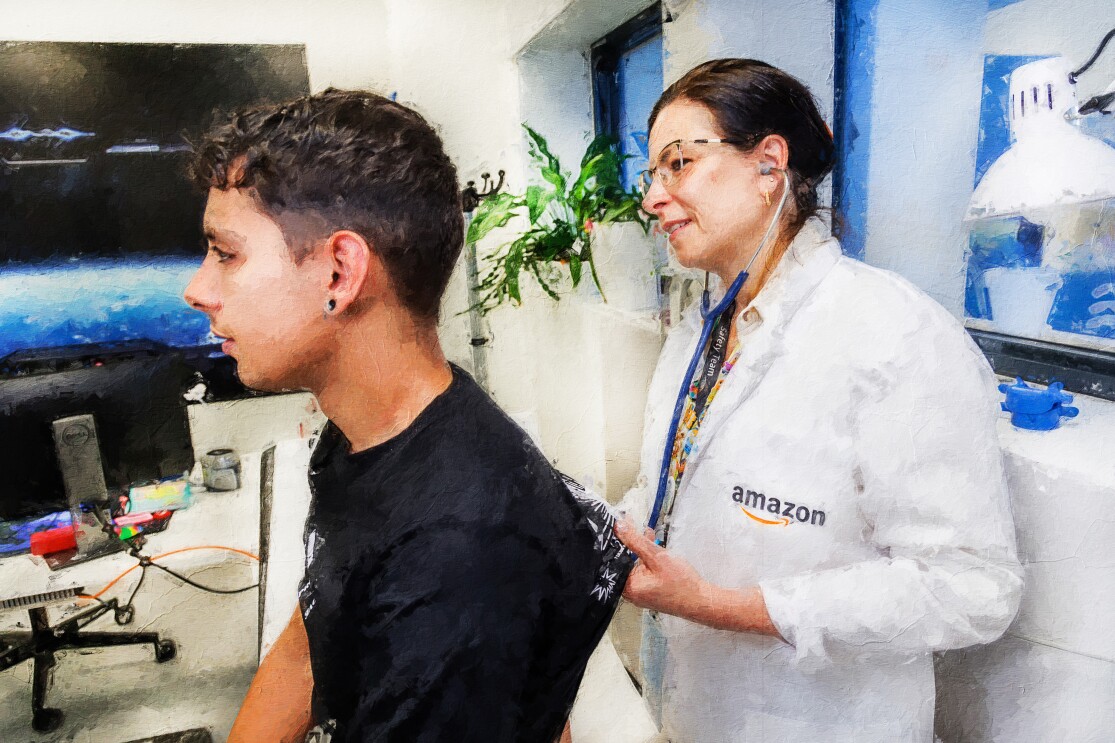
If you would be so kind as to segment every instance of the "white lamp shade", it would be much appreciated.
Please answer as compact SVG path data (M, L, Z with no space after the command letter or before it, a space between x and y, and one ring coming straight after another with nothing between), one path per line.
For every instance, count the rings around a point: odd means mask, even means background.
M1064 58L1056 57L1027 64L1014 71L1010 79L1011 102L1010 124L1013 144L988 170L971 198L966 220L1022 215L1053 206L1080 203L1115 198L1115 148L1082 132L1065 118L1065 113L1076 108L1075 87L1068 81L1069 67Z

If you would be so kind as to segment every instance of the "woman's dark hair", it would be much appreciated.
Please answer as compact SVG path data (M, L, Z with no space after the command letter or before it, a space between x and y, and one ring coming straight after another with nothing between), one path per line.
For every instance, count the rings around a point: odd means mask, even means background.
M415 111L372 92L332 89L277 105L269 105L232 113L208 133L196 149L189 173L202 189L251 188L263 209L280 225L295 261L301 261L310 251L314 240L346 228L365 237L382 260L400 300L417 318L436 319L440 301L463 245L464 227L456 171L434 129ZM317 235L295 226L309 224Z
M788 167L796 213L792 226L795 231L818 211L817 187L833 168L835 156L833 137L821 114L809 89L795 77L764 62L750 59L729 58L709 61L694 68L666 89L653 108L649 118L648 132L665 106L679 100L690 101L705 106L713 115L722 137L738 141L741 149L748 152L765 137L774 134L782 136L789 145Z

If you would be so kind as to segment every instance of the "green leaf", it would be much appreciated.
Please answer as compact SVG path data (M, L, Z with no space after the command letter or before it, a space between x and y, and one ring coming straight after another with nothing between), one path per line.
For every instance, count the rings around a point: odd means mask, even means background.
M523 254L522 245L517 249L513 248L508 254L504 264L504 269L506 273L506 286L508 294L517 304L521 304L521 297L519 280L519 276L523 261Z
M566 186L566 180L562 174L559 160L550 150L544 137L524 122L523 127L526 131L530 141L528 145L530 155L533 161L539 165L540 173L544 180L552 184L557 192L563 194Z
M632 200L626 200L607 209L599 219L599 222L605 224L614 222L633 221L639 212L639 203Z
M580 164L583 169L588 162L598 155L614 150L618 144L615 138L605 134L602 134L597 136L590 142Z
M582 262L580 257L574 254L569 257L569 268L574 287L578 285L580 281L582 273Z
M536 280L548 296L555 301L560 301L560 297L557 293L544 278L542 275L537 262L531 262L529 267Z
M517 209L522 206L522 202L512 194L506 193L500 193L481 202L475 211L469 224L466 241L471 244L478 242L495 229L505 226L516 214Z
M551 168L542 168L540 171L542 178L551 184L557 193L563 193L566 187L566 180L560 172Z
M588 261L592 278L597 289L600 292L602 300L607 304L607 298L599 279L595 267L595 263L592 252L591 242L587 242L583 252L584 258Z
M557 220L546 230L540 230L532 235L532 241L535 248L534 252L539 260L548 261L567 259L572 252L578 238L578 230L569 222L562 220Z
M538 185L532 185L527 188L524 200L528 210L528 216L532 225L535 224L544 212L547 206L555 197L554 193Z

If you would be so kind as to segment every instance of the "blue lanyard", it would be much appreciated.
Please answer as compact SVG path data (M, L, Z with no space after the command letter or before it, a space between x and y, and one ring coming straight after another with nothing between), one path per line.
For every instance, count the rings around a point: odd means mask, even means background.
M703 323L700 337L683 379L669 427L663 453L657 493L647 526L653 530L657 527L663 506L668 485L670 464L673 450L674 439L684 408L693 376L704 352L716 320L735 299L749 275L745 269L736 278L728 289L723 299L713 308L709 309L710 298L707 289L702 295L700 308Z

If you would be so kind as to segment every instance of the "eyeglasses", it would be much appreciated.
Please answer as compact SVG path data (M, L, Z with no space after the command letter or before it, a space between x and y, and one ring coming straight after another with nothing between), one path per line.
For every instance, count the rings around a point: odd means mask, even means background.
M687 170L687 166L703 157L706 153L707 145L720 144L741 144L737 139L705 138L704 139L676 140L666 145L661 151L655 164L651 168L641 172L638 180L639 192L645 197L652 186L655 178L659 179L663 187L667 189L679 182Z

